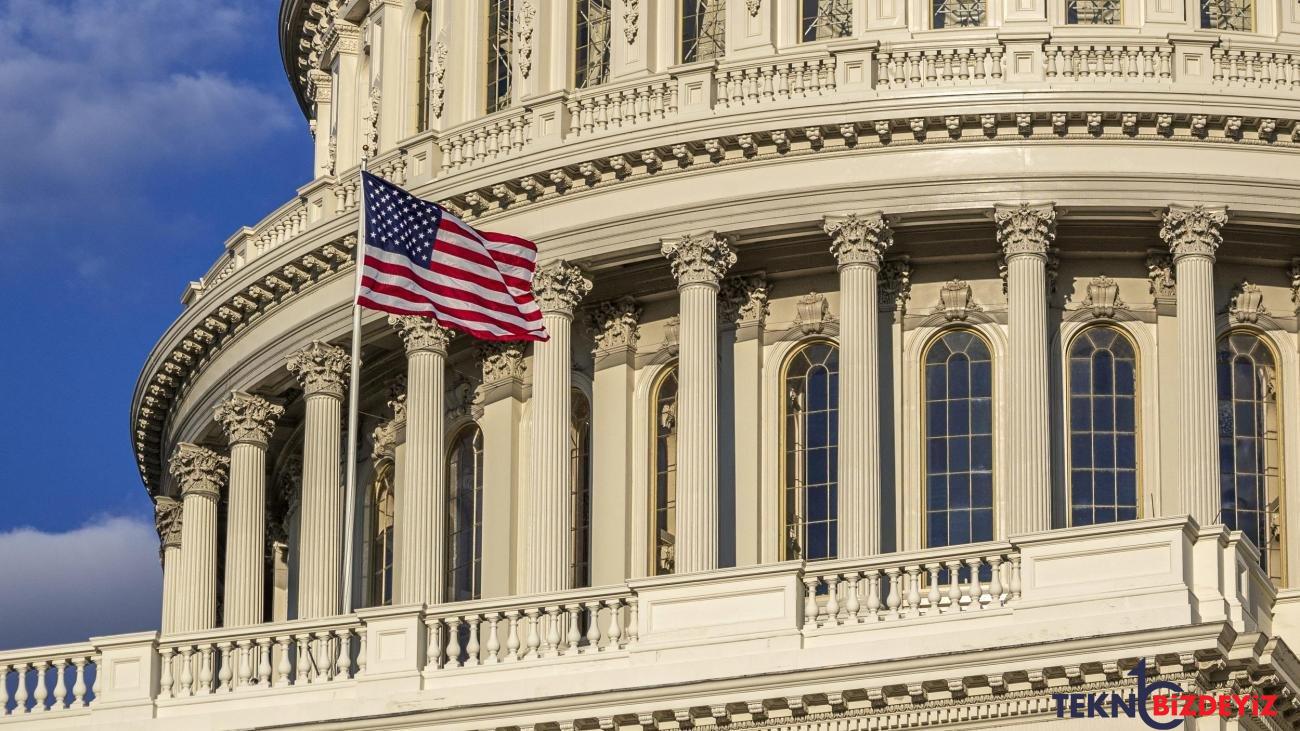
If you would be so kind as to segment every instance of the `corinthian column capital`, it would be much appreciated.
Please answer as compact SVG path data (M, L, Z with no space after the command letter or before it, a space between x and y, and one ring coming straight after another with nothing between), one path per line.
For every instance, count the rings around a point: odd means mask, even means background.
M245 443L265 447L279 419L285 411L284 407L274 403L261 396L241 391L234 391L223 401L214 408L214 419L221 425L231 445Z
M1163 216L1159 237L1168 245L1175 260L1185 256L1203 256L1213 258L1222 240L1222 228L1227 220L1227 206L1214 207L1170 205Z
M346 374L350 366L350 359L343 349L320 341L312 341L306 347L290 356L287 362L287 369L296 376L306 395L323 394L341 398L343 394Z
M1020 255L1033 255L1045 257L1055 237L1055 225L1056 213L1052 203L1034 205L1024 203L1017 205L995 206L994 219L997 229L997 236L999 244L1008 258Z
M616 300L601 302L591 308L588 314L588 329L593 338L597 351L610 350L622 347L635 347L639 338L638 324L643 310L632 297L624 297Z
M433 352L446 355L448 346L455 333L451 329L443 327L431 318L409 316L389 315L388 321L397 331L403 342L408 355L419 352Z
M688 235L674 240L663 240L660 252L669 260L673 275L677 281L679 288L692 284L707 284L716 285L737 261L735 252L727 241L712 231L699 234Z
M516 341L485 341L478 344L477 349L482 369L482 381L485 386L509 379L521 379L524 372L524 345Z
M173 548L179 548L181 544L182 518L182 503L172 498L160 495L155 501L155 525L160 541L162 549Z
M581 269L565 261L553 261L539 268L534 275L533 290L542 311L572 315L574 308L591 290L592 282L585 277Z
M219 498L221 487L225 480L229 463L229 459L218 454L210 449L189 443L179 443L169 462L169 472L179 482L182 495L200 495L215 500Z
M879 268L884 253L892 244L892 232L881 213L858 214L853 213L842 216L826 216L823 220L823 229L832 240L830 251L836 258L841 268L854 265L865 265Z

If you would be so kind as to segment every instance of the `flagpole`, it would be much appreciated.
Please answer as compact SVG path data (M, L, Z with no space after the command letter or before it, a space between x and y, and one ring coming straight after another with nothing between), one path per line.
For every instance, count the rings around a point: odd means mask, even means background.
M359 171L358 204L358 231L354 254L356 272L353 302L351 339L351 368L349 394L347 432L345 514L342 589L342 615L352 611L352 588L354 541L354 523L357 471L357 456L359 421L359 384L361 344L361 308L358 302L361 288L363 253L365 246L365 230L366 208L363 173L367 171L368 157L363 154Z

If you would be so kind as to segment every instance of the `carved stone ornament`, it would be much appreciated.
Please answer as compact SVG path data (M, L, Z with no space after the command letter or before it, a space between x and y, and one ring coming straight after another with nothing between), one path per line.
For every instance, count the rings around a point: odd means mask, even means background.
M519 69L524 78L528 78L531 72L533 51L532 42L534 31L534 26L537 12L531 0L522 0L518 6L518 58Z
M389 399L387 403L393 414L393 422L399 424L404 422L406 417L407 389L407 378L406 373L400 373L388 385Z
M640 18L639 7L639 0L624 0L624 10L623 14L624 26L624 34L628 44L633 44L638 35Z
M1082 304L1084 308L1090 309L1093 317L1113 317L1117 308L1125 307L1125 303L1119 298L1119 285L1106 274L1098 277L1091 279L1086 288L1086 297Z
M746 0L746 9L751 17L756 17L761 9L762 5L762 0Z
M524 346L521 342L507 341L489 341L478 344L478 351L482 366L482 381L485 386L509 379L522 379L524 371Z
M350 358L343 349L321 341L312 341L306 347L290 356L287 362L287 368L296 377L307 396L321 394L342 398L347 375L350 365Z
M943 314L948 321L965 321L970 313L981 311L981 307L974 302L972 289L969 283L958 278L954 278L943 285L940 291L939 302L936 312Z
M380 425L373 430L372 435L371 461L373 465L385 460L391 460L395 458L398 424L394 419Z
M840 267L860 264L879 267L883 254L892 245L892 232L881 213L849 214L845 216L828 216L823 219L823 229L832 240L830 251L836 258Z
M593 339L596 351L605 351L620 348L635 348L639 337L639 321L643 310L632 297L624 297L616 300L601 302L594 306L588 313L588 329Z
M1175 272L1170 255L1160 252L1148 253L1147 264L1150 294L1158 298L1173 298L1176 293L1176 287Z
M1239 323L1256 323L1261 315L1269 315L1263 304L1263 291L1259 286L1244 280L1234 288L1232 299L1229 308L1229 313L1232 320Z
M231 445L243 443L265 447L270 436L274 431L277 421L284 414L285 408L261 396L241 391L234 391L223 401L214 408L214 418L222 427Z
M372 83L368 94L369 103L367 111L362 115L365 123L364 134L364 140L362 146L362 154L364 158L371 158L378 152L379 140L379 120L381 105L381 89L377 78Z
M553 261L537 269L532 285L540 309L544 312L557 312L571 315L575 306L589 293L592 287L592 282L586 278L580 268L564 261Z
M995 209L994 219L996 224L998 241L1007 257L1025 254L1046 256L1055 236L1055 208L1051 203L1039 205L1021 204L1017 206L1000 206Z
M719 320L723 323L743 323L764 321L769 311L768 294L768 283L766 277L760 274L726 278L721 284L718 301Z
M483 400L482 391L471 381L462 377L458 377L448 391L445 410L445 419L452 420L467 416L473 416Z
M666 321L664 329L664 335L663 348L673 354L677 354L680 342L680 316L674 315Z
M797 324L801 332L805 335L818 334L823 332L826 322L829 318L829 305L824 295L816 292L811 292L798 300L796 304L797 316Z
M667 240L662 243L661 252L669 260L673 276L680 286L692 284L716 284L727 273L737 260L736 254L726 240L711 231L699 234L688 235L676 240Z
M160 542L160 547L164 551L168 548L181 548L182 521L183 515L181 502L167 496L158 496L155 501L155 524Z
M1300 307L1300 258L1292 260L1288 270L1291 282L1292 302Z
M388 320L389 324L396 329L404 344L407 355L422 352L432 352L446 355L448 345L456 332L442 326L432 319L418 316L409 316L389 315Z
M221 487L225 482L229 463L229 459L216 453L210 449L189 443L181 443L177 445L169 464L169 471L179 484L182 495L198 495L215 500L219 498Z
M910 298L912 265L907 257L886 260L881 266L877 291L878 305L883 308L893 308L897 310L904 310L907 302Z
M1227 207L1208 208L1198 205L1189 207L1185 206L1170 206L1164 214L1160 231L1160 238L1168 245L1175 260L1183 256L1204 256L1213 257L1222 242L1222 228L1227 222Z
M429 94L429 109L431 119L436 120L440 119L444 111L446 91L445 78L449 49L446 42L446 34L444 29L439 34L433 50L432 59L428 82Z

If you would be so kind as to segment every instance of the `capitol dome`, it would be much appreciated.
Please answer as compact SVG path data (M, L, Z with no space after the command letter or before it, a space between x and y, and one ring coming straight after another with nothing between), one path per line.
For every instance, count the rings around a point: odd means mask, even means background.
M142 480L157 504L165 586L160 634L0 659L0 680L17 674L25 694L0 704L0 720L48 705L71 724L150 718L157 728L729 729L1017 728L1070 722L1053 694L1130 692L1134 666L1193 693L1275 695L1279 715L1250 722L1278 730L1299 722L1300 660L1300 494L1300 189L1300 4L1270 0L282 0L278 30L285 69L316 151L307 182L260 222L236 231L147 359L132 402L132 438ZM544 343L486 343L422 320L366 311L362 320L357 492L346 505L348 371L362 166L480 228L538 241L541 266L533 284L551 339ZM100 672L104 701L62 703L84 670L135 658L137 685Z

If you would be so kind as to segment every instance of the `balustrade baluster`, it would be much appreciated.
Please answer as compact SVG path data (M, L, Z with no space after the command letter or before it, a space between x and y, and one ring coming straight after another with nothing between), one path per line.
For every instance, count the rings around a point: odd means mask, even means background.
M461 617L452 617L447 620L447 630L448 636L445 667L461 667L461 662L460 657L461 651L459 640L459 628L461 624Z
M960 601L962 595L962 591L959 584L959 578L961 565L960 561L948 561L943 563L949 572L949 585L947 595L949 599L949 611L956 612L962 611Z
M194 676L192 662L194 647L188 646L181 649L181 663L180 678L181 690L180 695L184 697L195 695L193 686Z
M10 714L9 706L10 698L8 687L8 677L11 669L10 665L0 664L0 718Z
M506 662L514 662L520 659L520 651L521 643L518 626L520 613L516 610L510 610L505 613L508 619L509 625L506 648L507 649Z
M246 639L238 641L235 653L238 661L237 689L242 689L252 684L252 679L254 672L254 659L252 656L252 641Z
M866 601L866 608L870 619L874 621L878 619L878 615L881 604L879 582L879 569L868 569L867 575L868 583L868 593Z
M613 599L605 602L610 612L610 622L607 635L608 639L607 647L611 649L616 649L622 646L620 640L624 635L622 625L622 601L618 599Z
M859 615L861 608L858 592L858 584L860 579L858 571L853 571L847 574L848 580L846 610L849 623L856 624L859 620Z
M26 714L30 712L28 704L29 695L26 678L28 666L29 667L28 663L20 663L14 667L17 677L17 683L14 698L15 703L14 714Z
M355 665L355 670L354 677L359 677L364 676L368 665L368 646L367 633L363 627L355 631L358 639L357 646L358 644L357 659Z
M501 612L491 612L487 614L488 632L488 637L486 645L486 655L485 664L496 664L500 662L500 653L501 647L498 630L498 624L503 616Z
M174 671L173 660L175 652L174 648L159 648L160 664L159 697L164 698L173 698ZM84 660L82 664L78 666L78 682L82 684L81 671L84 665ZM0 680L3 680L3 673L0 673ZM76 690L74 685L74 695ZM80 696L76 697L80 700Z
M338 646L338 655L335 670L334 680L344 680L352 678L352 658L351 647L352 629L344 629L331 633L336 639Z
M566 622L568 631L567 638L567 645L565 649L565 654L577 654L579 651L579 646L583 638L583 635L579 628L582 604L570 604L565 607L567 614Z
M838 576L833 574L822 578L827 587L827 592L828 596L825 608L828 624L839 624L839 611L840 607L838 599Z
M465 664L467 666L477 666L481 663L479 655L480 649L479 628L481 621L481 615L474 614L469 617L468 643L466 649L467 658Z
M601 649L600 644L601 634L600 629L599 614L601 605L599 601L589 601L584 604L586 610L587 622L587 626L585 638L586 642L585 652L597 652Z
M85 698L86 693L85 672L85 667L89 658L81 657L74 657L72 661L74 668L74 682L72 688L72 707L83 707L87 705ZM0 681L3 681L4 673L0 671ZM0 702L0 710L5 705Z
M257 670L258 684L263 689L270 687L272 670L271 663L271 640L268 638L259 638L256 642L258 658Z
M278 658L276 664L276 674L275 687L289 686L291 683L291 678L292 666L290 658L290 638L285 636L279 636L275 638L276 647L278 651Z
M237 663L235 659L231 657L231 642L221 642L217 644L218 655L216 660L221 665L216 676L216 692L227 692L231 690L233 670Z
M928 576L928 590L927 594L928 606L927 614L940 614L940 594L938 576L941 566L937 562L924 565Z
M639 636L639 612L638 599L635 595L624 601L628 608L625 645L632 646L636 644Z
M199 649L200 659L200 670L198 680L198 686L199 694L204 695L213 693L214 671L214 647L211 643L207 643Z
M1003 559L999 554L988 558L991 568L991 577L988 591L990 598L989 603L993 606L1001 606L1003 602L1001 597L1002 593L1001 570L1001 566Z
M805 588L804 613L804 624L805 628L811 628L816 626L819 608L816 598L816 589L818 581L816 577L806 575L801 578Z
M908 583L907 604L907 617L917 617L920 613L920 581L919 576L920 566L910 565L905 568Z
M37 661L34 666L35 668L35 680L33 702L33 710L40 713L48 711L47 701L49 697L48 675L47 670L50 664L46 661Z
M1021 595L1021 558L1019 554L1014 554L1012 558L1011 578L1009 584L1010 598L1011 602L1020 599Z
M967 594L970 600L968 608L978 610L982 608L982 598L983 590L979 574L982 562L979 558L975 558L965 560L970 570L970 579L967 589Z
M445 644L442 636L443 626L440 619L432 617L426 617L428 655L426 669L432 671L442 667L442 654Z
M553 657L560 654L560 644L562 636L559 625L560 617L560 607L556 606L544 607L546 618L545 644L542 649L542 656Z
M900 576L900 569L897 567L889 567L884 570L888 576L889 586L887 600L887 606L891 616L896 619L900 617L900 613L899 609L902 602L902 593L899 582Z
M55 681L51 706L52 710L61 710L69 707L65 674L68 661L65 659L55 659L53 663L55 674Z

